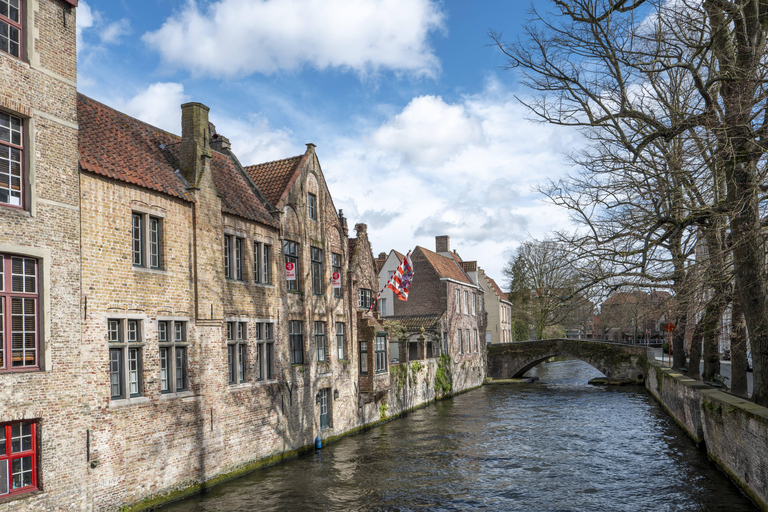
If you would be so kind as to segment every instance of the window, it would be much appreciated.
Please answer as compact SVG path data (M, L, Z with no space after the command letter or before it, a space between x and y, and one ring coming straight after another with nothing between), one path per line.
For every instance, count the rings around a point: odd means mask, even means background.
M227 328L228 367L229 380L229 384L236 384L246 382L247 346L247 322L233 321L227 321Z
M479 346L478 333L477 329L474 329L474 345L476 354L478 351L479 353Z
M336 336L337 356L338 360L347 360L346 349L346 333L345 324L337 321L336 326Z
M365 341L360 341L360 374L368 374L368 343Z
M134 319L107 319L107 333L109 353L110 394L112 400L136 397L143 395L143 371L142 356L143 342L142 321Z
M464 291L464 312L465 314L469 314L469 296L468 291Z
M383 316L387 316L387 310L386 308L387 302L386 298L380 298L378 302L379 302L379 307L380 315Z
M323 295L323 281L322 258L322 250L315 247L311 247L311 260L312 284L313 294L318 295Z
M332 253L332 271L334 274L338 273L341 277L342 266L341 259L341 255L336 253ZM338 298L342 297L342 287L334 287L334 297Z
M378 332L375 339L375 369L376 373L387 372L386 344L387 337L386 332Z
M158 340L160 359L160 387L161 393L171 393L183 391L188 388L187 379L187 321L159 320L158 325Z
M22 119L0 111L0 203L15 206L23 206L23 144ZM2 43L4 35L3 26L2 8L5 0L0 0L0 49L2 49Z
M244 261L243 254L243 246L244 239L230 235L224 235L224 264L225 278L243 281L243 265Z
M317 220L317 199L314 194L308 193L308 214L309 218L313 220Z
M18 58L21 56L21 31L20 4L20 0L0 0L0 50Z
M269 323L256 323L256 338L257 342L256 347L256 376L257 380L270 380L274 378L274 335L273 324Z
M39 331L38 304L39 295L38 284L38 263L36 259L0 254L0 327L0 370L30 369L39 368Z
M297 243L285 240L284 243L284 250L286 266L287 270L290 262L293 266L294 272L294 279L287 279L287 291L299 291L298 279L300 274L299 267L299 246Z
M10 495L19 494L37 489L37 470L36 465L38 457L37 448L37 423L33 421L19 421L21 422L0 423L0 498Z
M456 311L457 313L461 313L460 293L460 290L457 289L456 292Z
M472 347L471 345L472 341L470 337L470 330L466 328L465 332L466 350L467 354L472 352Z
M473 293L472 298L472 315L475 316L476 316L477 296L477 294Z
M271 281L270 262L271 264L270 246L264 243L254 242L253 248L254 256L254 281L257 283L269 284Z
M364 309L369 309L371 305L372 293L371 289L365 289L361 288L359 291L359 308Z
M303 350L304 346L302 327L302 322L293 320L289 322L289 347L291 359L291 364L304 364Z
M162 242L161 221L159 218L135 212L132 215L132 258L134 267L148 267L154 269L160 269L162 265L162 257L161 246Z
M330 401L329 399L330 395L330 388L324 388L319 390L320 420L320 427L324 429L330 427L330 413L329 409Z
M458 335L458 353L461 354L463 353L463 347L462 332L460 329L457 331Z
M314 322L315 332L315 341L317 353L317 362L326 362L326 341L325 322Z

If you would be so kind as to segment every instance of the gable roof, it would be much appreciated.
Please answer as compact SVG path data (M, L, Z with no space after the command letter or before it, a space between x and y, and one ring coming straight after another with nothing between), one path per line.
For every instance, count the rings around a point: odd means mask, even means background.
M475 285L464 271L460 267L458 263L453 258L449 258L436 253L424 248L417 246L416 251L421 251L428 262L434 269L441 278L449 278L466 284ZM419 270L414 268L414 274Z
M500 299L503 300L508 301L508 294L504 293L502 290L495 281L495 280L490 277L486 275L487 278L491 286Z
M269 202L269 203L278 208L283 207L283 202L287 196L291 187L298 177L309 153L309 150L307 153L289 158L244 167L245 172L261 191Z
M383 317L382 320L393 320L401 322L409 330L418 330L423 327L426 330L439 330L441 319L444 313L438 313L436 314L411 315Z
M191 202L194 198L186 192L187 183L174 171L180 167L179 156L181 138L122 113L84 95L78 93L78 143L80 156L79 163L83 170L159 192ZM235 160L231 156L212 150L211 170L215 186L222 200L222 211L273 226L278 225L254 192L251 185Z
M78 93L78 142L80 167L84 170L160 192L184 200L191 201L191 196L187 194L185 184L174 172L179 166L178 154L180 138L165 131L142 122L83 95Z

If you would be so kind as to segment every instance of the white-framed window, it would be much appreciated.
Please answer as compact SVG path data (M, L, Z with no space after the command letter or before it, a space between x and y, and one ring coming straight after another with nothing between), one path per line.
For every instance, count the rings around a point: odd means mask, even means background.
M332 253L332 273L338 273L341 277L342 269L342 258L341 254L336 253ZM334 298L342 298L342 287L338 287L338 288L334 286ZM342 285L343 287L343 280Z
M133 212L131 229L132 235L132 262L134 267L142 267L154 269L161 269L163 264L162 257L162 220L158 217L138 212Z
M464 294L464 314L468 314L470 313L469 304L469 293L465 289Z
M244 256L244 239L233 235L224 235L224 266L225 278L241 281L243 280Z
M338 360L347 360L346 347L346 328L345 323L340 322L336 322L336 338L337 356Z
M476 329L473 330L474 338L474 350L477 354L479 351L479 347L478 330Z
M112 400L116 400L143 396L143 347L145 347L142 320L136 319L123 319L107 319L107 336L109 352L110 396Z
M254 282L264 284L271 284L271 245L259 242L254 242L253 246L254 260Z
M22 118L0 111L0 204L20 207L24 206L24 143L23 122ZM0 12L0 49L2 49L3 36L2 32L3 18ZM0 0L1 5L4 0Z
M303 326L303 321L291 320L289 323L289 342L290 358L291 364L304 364L304 349Z
M187 369L188 359L188 344L187 321L177 320L158 320L158 341L160 361L160 393L173 393L188 390L188 373Z
M471 306L472 304L472 315L475 316L476 316L477 304L477 300L478 298L476 293L473 293L472 297L472 301Z
M327 358L326 335L325 322L317 321L314 324L314 331L315 343L317 355L317 362L326 362Z
M295 276L294 279L287 279L286 284L288 291L299 291L299 276L301 275L299 261L299 244L285 239L283 243L286 267L289 263L292 264L295 272Z
M358 307L362 309L367 309L371 307L372 293L371 289L359 288L359 300Z
M375 339L375 373L382 373L387 371L387 359L386 354L387 336L387 332L378 332Z
M457 332L458 340L457 338L458 344L458 352L459 354L463 354L463 345L462 332L460 328Z
M228 376L228 381L230 385L246 382L247 374L247 322L243 321L227 321Z
M461 299L460 290L456 289L455 293L456 299L456 312L460 314L461 312Z

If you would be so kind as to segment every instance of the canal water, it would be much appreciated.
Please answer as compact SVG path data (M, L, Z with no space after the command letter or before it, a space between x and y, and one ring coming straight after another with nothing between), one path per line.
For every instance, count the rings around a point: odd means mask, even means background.
M707 459L642 388L610 388L589 386L586 381L601 374L581 361L560 361L543 364L531 371L540 378L537 383L519 386L486 386L430 406L356 436L349 437L314 453L246 476L210 489L207 493L163 508L167 512L331 511L415 510L456 511L728 511L756 511L752 503Z

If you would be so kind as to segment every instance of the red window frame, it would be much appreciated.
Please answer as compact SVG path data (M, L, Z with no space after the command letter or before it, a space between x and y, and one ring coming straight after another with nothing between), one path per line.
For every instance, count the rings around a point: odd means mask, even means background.
M0 423L0 478L5 477L4 481L0 482L0 499L37 490L37 467L38 463L37 442L37 422L32 420ZM29 473L30 479L30 484L13 488L13 462L19 460L24 464L23 458L30 466L22 466L25 473ZM22 434L23 438L16 436L19 441L19 451L13 451L13 426L21 427L18 432ZM23 428L26 424L30 426L29 436L24 435ZM24 450L23 437L29 439L29 448ZM3 465L7 468L4 476ZM3 493L4 489L9 492Z
M21 371L35 370L40 368L40 348L39 285L39 263L37 259L20 255L0 254L0 327L0 372ZM22 264L22 274L13 274L13 263L15 259L20 259ZM22 312L14 314L14 300L22 299ZM14 278L16 278L17 287L20 283L24 291L14 291ZM21 364L14 366L14 360L20 351ZM27 274L28 265L32 265L33 274ZM32 364L24 364L29 357L31 353ZM21 324L13 322L21 316ZM34 338L30 340L29 334L33 334ZM17 337L14 344L14 333ZM32 301L31 308L28 301Z
M25 206L25 194L24 141L24 124L25 120L21 117L8 112L0 112L4 116L8 116L8 126L0 125L0 158L8 164L7 174L8 178L8 185L2 184L2 188L8 190L9 200L11 192L15 191L12 182L12 167L15 162L13 156L13 150L18 150L18 164L19 168L18 179L19 204L14 204L9 201L0 201L0 205L13 208L23 209ZM18 121L18 144L14 141L12 128L14 119ZM7 130L8 136L8 141L1 134Z
M0 21L9 25L17 29L19 33L19 39L18 43L19 51L18 55L8 52L4 52L13 57L21 59L23 52L23 44L24 34L22 26L23 16L23 7L24 0L18 0L18 21L13 20L9 17L0 15ZM8 5L9 10L11 0L1 0Z

